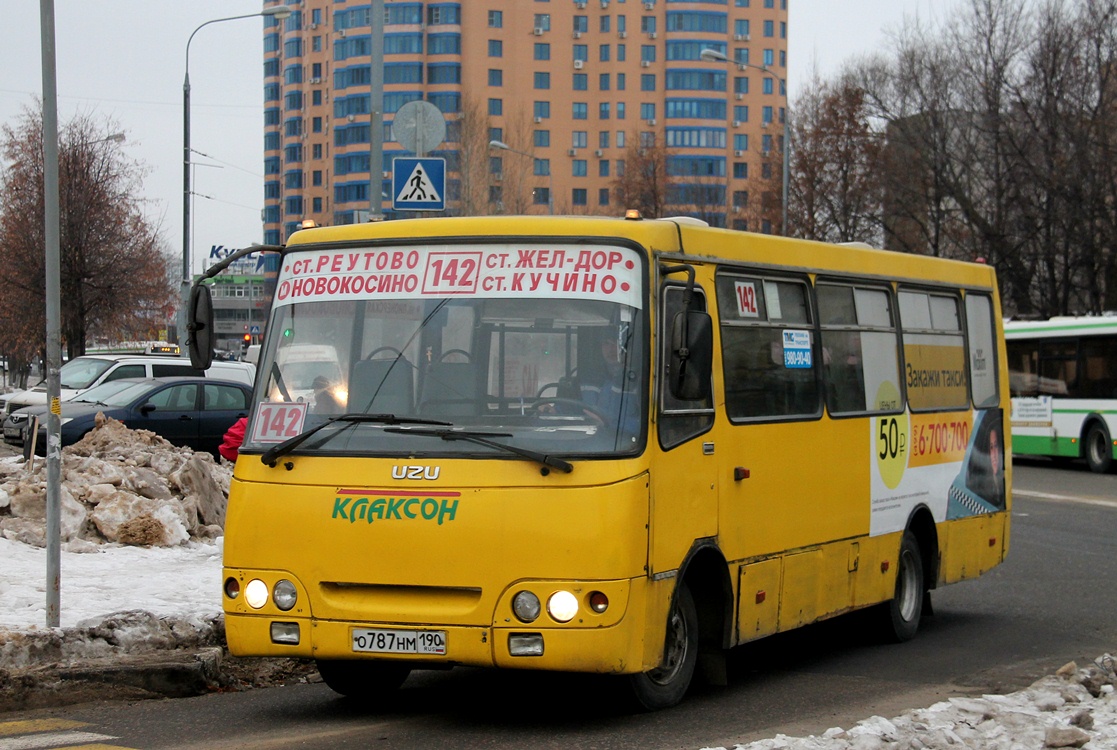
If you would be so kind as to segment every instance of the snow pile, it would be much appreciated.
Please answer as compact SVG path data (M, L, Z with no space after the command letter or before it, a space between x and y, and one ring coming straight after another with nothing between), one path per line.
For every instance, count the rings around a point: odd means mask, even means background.
M63 450L61 494L61 549L71 552L94 552L104 544L173 547L195 540L212 540L222 534L232 466L226 463L219 464L208 454L173 445L150 431L129 429L117 420L98 415L97 426L79 442ZM39 547L45 546L46 485L45 460L36 458L31 474L24 465L8 462L0 463L0 537Z
M980 698L952 698L923 709L912 710L890 720L875 715L847 730L833 728L818 736L799 738L778 735L774 738L735 746L735 750L860 750L966 748L974 750L1012 750L1027 748L1117 748L1117 698L1114 694L1116 659L1107 653L1082 670L1072 661L1052 676L1043 678L1026 689L1007 695L987 695Z

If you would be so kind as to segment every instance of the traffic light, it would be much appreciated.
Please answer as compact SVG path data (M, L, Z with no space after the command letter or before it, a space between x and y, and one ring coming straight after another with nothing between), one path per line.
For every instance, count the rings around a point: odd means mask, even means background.
M247 352L248 348L251 344L252 338L251 334L245 333L243 336L242 351Z

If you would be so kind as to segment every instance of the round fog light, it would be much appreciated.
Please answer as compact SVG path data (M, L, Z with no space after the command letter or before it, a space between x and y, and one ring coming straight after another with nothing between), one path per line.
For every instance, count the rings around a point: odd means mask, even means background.
M273 599L277 608L283 611L287 611L293 608L297 599L297 593L296 588L293 583L286 579L282 579L276 583L273 592Z
M236 578L230 577L225 581L224 590L226 596L231 599L236 599L240 594L240 583Z
M266 584L261 579L254 579L249 582L245 588L245 593L246 601L253 609L260 609L267 603L268 591Z
M575 596L571 593L567 591L558 591L551 595L547 603L548 612L553 619L559 622L565 623L571 620L577 615L578 607L578 602Z
M518 619L525 623L531 623L537 619L541 611L541 604L539 599L534 593L527 591L520 591L515 596L513 602L513 609L514 613Z
M589 605L593 612L600 614L606 611L609 603L606 595L602 592L598 591L593 591L589 597Z

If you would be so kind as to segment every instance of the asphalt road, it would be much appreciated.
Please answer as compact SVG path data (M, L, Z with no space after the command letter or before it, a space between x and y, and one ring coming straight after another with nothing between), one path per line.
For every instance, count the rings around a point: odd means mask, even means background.
M178 700L51 709L48 716L81 721L90 730L114 737L113 747L158 748L416 748L420 747L640 749L725 747L782 733L799 736L853 723L874 714L889 716L954 695L1011 692L1073 660L1084 662L1117 647L1117 475L1097 476L1076 468L1062 469L1038 462L1018 465L1009 561L984 577L934 592L935 616L925 619L916 640L902 645L880 645L869 638L858 616L846 617L744 646L731 653L729 687L698 689L678 708L651 715L630 715L616 699L621 687L613 680L581 676L466 670L413 674L392 704L362 705L340 699L320 683Z

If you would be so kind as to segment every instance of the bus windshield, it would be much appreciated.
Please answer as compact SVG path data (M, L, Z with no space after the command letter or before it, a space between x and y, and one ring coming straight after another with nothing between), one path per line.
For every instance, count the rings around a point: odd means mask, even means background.
M346 292L337 280L338 293L329 293L330 280L344 278L339 274L306 275L322 292L283 294L302 280L290 269L318 268L318 254L285 261L260 362L263 375L257 382L256 411L244 448L264 450L339 415L391 415L390 421L340 419L298 445L298 452L346 455L502 455L501 444L539 453L584 456L637 452L643 446L648 396L647 322L642 310L641 257L632 250L613 248L598 252L621 263L623 282L599 272L564 284L560 273L552 286L540 278L500 272L499 265L517 257L506 250L446 252L475 261L462 270L496 268L490 275L478 273L469 289L431 290L432 266L447 271L449 261L434 251L408 251L420 269L413 286L405 280L386 292L370 274ZM465 432L478 439L459 439Z

